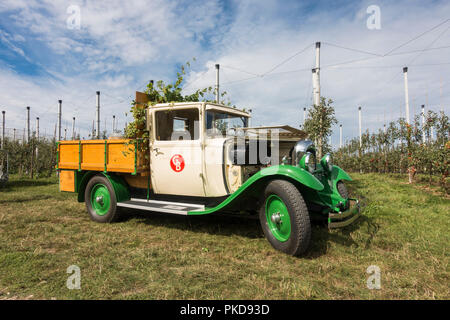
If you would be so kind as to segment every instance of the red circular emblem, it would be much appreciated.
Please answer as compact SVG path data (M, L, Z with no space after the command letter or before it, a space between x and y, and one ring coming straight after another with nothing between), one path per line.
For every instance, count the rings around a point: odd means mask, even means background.
M170 165L173 171L178 172L180 172L184 169L185 165L184 158L179 154L177 154L173 156L170 161Z

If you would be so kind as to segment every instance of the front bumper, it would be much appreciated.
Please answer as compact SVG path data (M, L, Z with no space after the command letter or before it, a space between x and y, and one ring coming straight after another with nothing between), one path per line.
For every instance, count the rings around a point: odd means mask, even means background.
M344 227L352 223L356 220L357 220L360 215L360 208L359 201L356 199L348 199L350 203L350 205L349 209L343 212L337 213L329 213L328 222L328 227L329 229L338 228Z

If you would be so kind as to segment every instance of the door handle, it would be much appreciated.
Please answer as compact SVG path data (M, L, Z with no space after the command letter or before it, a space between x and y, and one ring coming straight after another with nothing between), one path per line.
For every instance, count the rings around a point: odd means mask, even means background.
M163 154L165 153L158 151L161 149L157 148L153 148L154 153L155 151L155 156L162 154Z

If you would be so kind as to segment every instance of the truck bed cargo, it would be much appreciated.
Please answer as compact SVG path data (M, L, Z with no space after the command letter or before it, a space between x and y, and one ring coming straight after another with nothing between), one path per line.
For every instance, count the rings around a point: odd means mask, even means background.
M58 154L57 169L87 170L95 171L127 173L136 174L144 171L144 167L140 160L141 158L136 150L136 145L138 141L127 139L107 139L103 140L83 140L61 141L58 144Z

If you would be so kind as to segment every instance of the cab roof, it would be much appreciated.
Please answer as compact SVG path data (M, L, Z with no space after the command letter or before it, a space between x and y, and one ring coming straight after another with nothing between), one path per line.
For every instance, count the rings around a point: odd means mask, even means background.
M177 107L192 106L201 104L213 109L218 109L225 112L234 113L249 117L251 117L251 113L236 108L225 105L212 102L176 102L174 103L162 103L151 106L151 108Z

